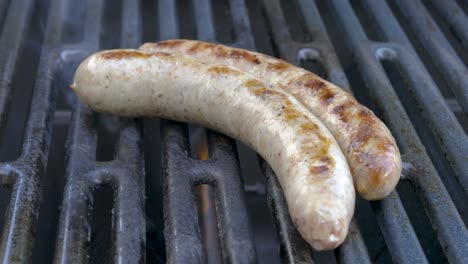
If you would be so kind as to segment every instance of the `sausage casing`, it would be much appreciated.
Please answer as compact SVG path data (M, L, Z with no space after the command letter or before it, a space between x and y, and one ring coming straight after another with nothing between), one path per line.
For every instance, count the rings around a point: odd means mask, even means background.
M273 86L260 81L248 73L223 64L206 63L186 55L161 53L149 53L133 50L111 50L93 54L80 64L75 74L73 88L81 101L95 111L104 112L125 116L151 116L196 123L221 132L242 141L255 150L268 162L277 175L285 195L291 217L299 231L315 250L333 249L345 239L354 208L355 194L349 169L345 158L334 138L323 124L293 97Z
M395 187L400 177L401 169L401 160L399 150L394 139L385 124L376 117L371 110L360 104L350 94L331 83L324 80L310 72L275 58L263 54L206 42L189 40L169 40L156 43L146 43L139 49L151 52L177 52L193 56L207 62L220 63L230 65L250 73L263 81L274 85L296 97L304 106L321 120L335 137L346 157L351 170L356 190L363 198L370 200L379 200L387 196Z

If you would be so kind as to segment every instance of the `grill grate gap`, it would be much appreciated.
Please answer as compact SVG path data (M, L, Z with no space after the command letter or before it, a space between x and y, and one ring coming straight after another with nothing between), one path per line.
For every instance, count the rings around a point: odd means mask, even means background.
M399 97L408 115L416 129L419 137L423 143L435 167L457 208L465 223L468 223L468 205L466 202L468 198L461 185L455 176L453 171L436 140L434 139L430 129L427 124L420 116L422 110L418 107L408 89L400 68L397 64L390 61L382 61L382 64L388 77Z
M468 2L465 0L456 0L457 3L464 12L466 14L468 14Z
M216 210L214 202L215 200L214 189L211 185L207 184L201 184L196 186L194 191L196 196L196 202L198 210L198 217L199 221L201 238L203 245L205 257L208 264L213 263L222 263L222 259L221 248L218 233L219 235L219 231L217 227L217 223Z
M32 262L37 264L44 263L52 263L54 258L54 252L49 245L56 245L57 228L59 221L60 209L65 183L65 162L66 150L65 146L67 138L69 125L70 116L64 120L59 120L56 116L52 136L50 153L46 172L42 184L42 196L39 213L37 227L37 232L32 255Z
M112 221L113 207L114 193L112 187L106 185L102 185L93 191L93 204L91 216L91 237L89 249L89 263L92 264L96 263L97 264L113 263L113 248L108 245L112 245Z
M378 25L374 19L370 13L369 15L368 9L363 6L362 0L353 0L349 2L351 3L351 5L365 32L369 40L377 41L381 41L382 42L387 41L387 40L384 35L378 27Z
M97 114L96 122L97 132L96 161L109 161L114 159L115 151L120 132L120 127L118 119L115 116L103 114ZM122 0L105 0L104 5L102 17L102 25L100 35L100 49L111 49L120 48L120 43L122 11Z
M159 35L157 23L155 21L157 17L157 6L156 1L152 1L138 0L141 2L140 7L140 11L142 22L142 41L144 42L148 42L155 41L155 36Z
M143 144L145 171L145 191L146 237L146 255L147 263L165 263L166 256L165 243L163 231L164 224L163 205L163 201L162 170L161 166L162 162L161 151L161 130L160 126L162 122L157 119L143 119L144 128L143 133Z
M102 10L102 25L100 35L100 49L113 49L120 48L121 30L120 31L121 26L122 10L122 0L104 0L104 7Z
M192 1L177 0L176 4L177 12L177 18L179 21L179 26L180 36L181 38L194 39L196 38L196 26L194 14L193 10L194 10Z
M222 43L230 43L234 42L235 38L233 23L229 1L230 0L208 0L212 2L212 6L215 28L216 36L216 40Z
M315 59L301 59L300 62L300 67L304 68L305 69L314 73L320 77L324 79L328 79L326 78L328 77L326 71L323 66L321 62Z
M12 190L11 191L11 186L0 186L0 234L1 236L4 224L4 223L8 209L11 198ZM1 177L4 175L0 176Z
M102 114L95 114L96 116L97 141L96 152L96 161L108 161L113 160L120 132L120 123L118 118L112 115Z
M371 260L376 263L391 263L391 256L377 221L377 219L369 202L357 196L355 208L356 207L354 216L357 222L363 238L365 243Z
M280 3L287 25L289 31L293 40L299 42L308 42L312 41L312 36L305 24L304 18L302 13L296 0L291 1L289 0L281 0Z
M455 34L447 23L432 4L430 1L425 0L421 2L424 5L431 16L437 24L450 44L461 59L467 68L468 66L468 52L462 47L461 42L457 35Z
M49 1L38 1L34 4L32 17L29 24L26 37L21 45L17 64L12 78L10 99L6 108L6 114L4 126L0 128L0 161L12 161L16 159L20 156L23 142L25 129L29 114L30 104L35 83L35 78L38 67L40 53L47 14Z
M439 243L435 232L432 227L430 222L418 197L413 186L410 181L405 180L399 182L397 189L403 205L404 206L411 223L428 260L429 260L433 263L446 263L448 262Z
M163 203L163 181L162 177L161 134L161 123L166 123L158 119L150 118L140 119L143 124L143 143L145 182L145 207L146 241L146 257L147 263L166 263L166 246L164 236L164 226ZM142 22L142 42L155 42L160 34L160 29L158 25L158 4L154 1L148 1L140 0L140 11Z

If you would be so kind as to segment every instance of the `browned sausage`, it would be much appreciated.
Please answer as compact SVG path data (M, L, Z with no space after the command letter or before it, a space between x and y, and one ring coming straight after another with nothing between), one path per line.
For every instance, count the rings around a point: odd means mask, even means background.
M75 74L75 82L72 86L80 100L94 110L125 116L151 116L172 119L185 122L194 122L219 131L244 142L258 152L271 166L277 175L285 195L291 217L302 235L316 250L334 249L345 239L354 209L355 193L349 169L346 160L337 143L325 126L293 97L274 86L264 83L248 73L223 64L204 63L190 56L180 54L150 53L133 50L112 50L93 54L80 64Z
M355 188L362 197L369 200L383 199L394 189L399 179L401 171L401 160L399 150L394 139L385 124L376 117L371 110L360 104L348 93L331 83L324 80L310 72L275 58L263 54L206 42L187 40L170 40L157 43L146 43L139 49L151 52L175 52L190 55L207 62L220 63L230 65L250 73L263 81L274 85L291 94L322 121L335 137L342 149L348 161L353 177Z

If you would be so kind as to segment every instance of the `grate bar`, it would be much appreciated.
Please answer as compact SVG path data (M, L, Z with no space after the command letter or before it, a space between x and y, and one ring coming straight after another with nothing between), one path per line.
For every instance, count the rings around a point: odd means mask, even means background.
M140 16L140 1L128 1L122 0L123 4L122 9L123 11L121 28L122 28L121 40L121 44L122 48L135 48L141 45L141 36L142 32L141 31L142 27L140 19L134 19Z
M387 77L378 59L381 46L368 42L363 30L359 23L348 2L340 1L332 1L332 9L336 11L339 21L345 30L346 36L350 41L351 49L358 64L365 82L371 87L379 87L379 89L370 89L369 91L375 100L376 104L381 107L383 115L393 133L399 141L402 152L407 157L405 161L417 166L417 175L409 179L418 184L428 192L420 192L420 197L430 218L434 225L439 240L445 250L449 260L456 263L463 263L468 256L463 248L467 243L466 228L440 179L414 129ZM437 216L443 212L450 212L451 217L446 217L442 219ZM406 244L399 244L402 251L414 246ZM407 60L416 61L415 56L407 56L411 54L405 53ZM452 243L456 236L460 243ZM434 96L433 100L443 100ZM418 156L418 160L414 160L414 156ZM430 189L438 191L430 193ZM422 67L417 64L412 67ZM426 88L425 92L426 96L428 92ZM384 215L391 218L389 214ZM367 46L362 43L369 43Z
M229 0L232 19L234 28L235 38L233 46L237 46L254 50L255 48L255 44L251 29L247 8L245 0Z
M68 163L66 175L66 183L57 241L55 263L79 263L88 262L91 236L91 221L90 217L94 198L93 191L104 185L112 187L114 198L112 218L112 253L113 261L117 263L145 263L146 253L144 198L143 158L139 146L140 136L134 122L127 120L118 120L121 127L117 149L117 154L113 161L101 162L96 162L96 153L97 135L94 116L92 112L79 103L73 113L70 132L70 144L68 148ZM104 0L88 1L83 42L68 47L63 51L74 55L67 64L77 65L85 56L99 48L99 36L101 29L102 11L104 7ZM128 47L135 47L139 44L141 25L133 19L139 15L139 3L124 0L121 28L121 46Z
M310 247L301 236L296 228L291 221L286 201L280 185L276 176L269 165L263 161L262 163L262 167L266 176L267 182L267 193L270 210L275 223L275 227L280 241L280 253L282 260L288 263L313 263Z
M307 28L310 32L314 39L309 45L313 47L318 52L318 56L315 58L311 58L319 61L325 69L327 73L327 79L347 91L352 92L348 81L332 45L331 41L328 36L325 26L321 18L320 13L316 5L313 1L301 0L297 0L301 10L307 10L307 14L303 15L305 24ZM299 55L294 62L298 66L302 60L310 59L304 54L303 49L299 49ZM286 54L286 49L281 52Z
M27 23L31 18L33 4L33 0L21 0L17 1L13 1L8 8L0 40L0 47L3 47L0 51L0 111L0 124L3 124L6 112L6 108L10 92L13 75L18 59L19 51L22 46L21 44L24 40L28 28Z
M397 0L396 3L405 17L422 44L431 56L430 56L448 83L460 105L463 109L465 113L468 112L468 72L462 60L457 55L455 51L450 44L437 24L430 15L424 5L419 1L401 1Z
M397 48L396 52L400 52L399 57L399 61L407 70L407 76L411 84L410 88L418 98L424 108L423 115L435 131L436 138L446 154L450 164L463 187L466 193L468 193L468 164L464 161L468 154L468 143L459 140L467 137L464 132L453 113L441 95L436 85L429 76L429 74L416 54L404 32L393 15L388 5L383 1L379 6L377 1L367 1L367 6L375 15L376 19L382 30L391 41L404 45L405 48ZM468 74L465 67L458 57L453 58L454 52L445 39L444 47L439 47L438 51L441 56L439 59L446 61L443 63L437 61L436 65L445 65L447 62L457 66L446 67L454 74L443 73L447 76L453 76L449 78L458 85ZM436 57L435 51L429 51ZM468 83L465 82L464 87L468 87ZM414 8L412 7L405 7L403 9ZM437 39L431 39L432 43ZM442 42L438 37L437 41ZM442 54L447 54L443 58ZM436 23L430 20L432 24ZM437 46L440 44L432 44ZM451 86L455 86L452 82Z
M186 136L182 127L174 122L169 122L163 129L163 150L164 156L163 160L166 165L164 178L166 193L164 207L166 222L165 233L167 245L167 254L169 262L203 262L204 260L196 207L193 197L193 185L207 183L216 187L216 203L219 227L222 231L220 238L225 261L235 263L255 262L255 251L250 233L241 183L239 177L239 165L234 155L234 150L231 144L225 144L230 141L224 137L210 133L209 141L211 157L206 161L193 160L187 156L188 148ZM232 221L234 214L239 221Z
M49 18L46 27L44 41L41 50L38 73L36 78L32 102L24 137L21 156L18 160L8 163L0 163L0 167L7 169L7 175L0 175L0 179L6 177L5 181L1 179L2 183L13 185L13 191L0 242L0 259L2 263L20 263L30 261L40 196L40 177L44 171L48 155L48 148L50 140L51 117L54 106L54 97L52 91L53 64L56 56L55 49L60 37L61 25L60 21L63 16L63 7L60 2L52 1L50 5ZM32 7L32 1L14 1L10 7L0 44L8 54L1 54L0 67L3 74L1 85L2 93L0 101L1 116L3 116L13 74L19 50L24 39L24 35L27 30L26 24L30 19L30 14Z
M392 260L397 263L428 263L424 253L420 244L399 197L395 190L384 200L377 202L372 202L372 206L376 215L381 231L385 238L386 243L392 256Z
M269 20L273 29L273 37L280 56L287 61L296 65L300 64L301 59L307 59L312 58L322 63L325 67L330 81L342 86L346 90L350 91L349 84L333 49L331 42L328 37L326 30L315 3L308 1L299 1L301 10L308 10L304 17L305 23L315 40L307 43L298 43L293 41L286 25L286 21L282 12L281 6L279 0L271 1L265 2L265 6ZM347 255L347 258L343 262L352 263L365 263L370 261L368 253L357 226L354 226L354 235L347 238L345 243L337 250L339 256ZM283 223L282 221L292 222L289 218L277 219L278 222ZM290 260L292 263L301 262L300 258L298 259ZM301 248L301 243L293 246ZM293 243L297 243L298 238L295 238ZM280 231L281 234L287 232L286 230ZM287 242L291 243L289 239L285 237ZM286 227L289 225L294 226L289 222ZM287 244L282 246L287 248ZM356 251L351 249L359 249ZM313 55L306 55L308 53Z
M215 26L214 20L212 16L213 12L212 1L210 0L194 0L193 6L194 8L195 20L197 31L197 37L199 40L210 41L215 41Z
M174 39L179 37L179 25L177 17L177 10L176 1L168 0L159 0L158 3L159 31L159 37L161 40L170 39Z
M456 2L453 0L431 0L432 3L440 13L451 28L453 32L457 37L460 41L465 50L468 50L468 31L466 30L468 27L468 19L466 15Z
M179 126L169 123L163 127L162 137L163 159L163 164L167 167L163 169L164 174L163 178L164 190L164 204L165 226L164 230L166 241L166 254L168 263L183 263L189 260L193 263L203 263L204 259L203 252L203 248L200 235L199 224L195 202L193 198L193 189L191 179L188 174L187 168L192 168L193 161L187 158L187 140L184 136L183 129Z
M338 263L350 263L369 264L373 262L370 259L369 254L365 245L357 224L354 218L350 224L348 236L343 243L337 250L338 256Z
M251 234L244 195L243 187L240 175L239 162L235 153L235 146L233 141L220 134L210 131L208 134L208 139L210 146L211 159L207 168L208 171L216 182L217 199L216 208L221 243L223 253L223 257L226 263L252 263L256 262L255 248ZM210 179L205 176L197 179L198 182L205 182Z

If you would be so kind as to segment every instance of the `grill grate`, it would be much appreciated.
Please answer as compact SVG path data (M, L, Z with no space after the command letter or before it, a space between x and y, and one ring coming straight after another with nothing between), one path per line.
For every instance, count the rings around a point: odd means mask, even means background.
M407 1L310 1L292 1L304 18L299 22L308 36L304 42L292 37L281 0L262 1L225 0L232 32L222 32L217 28L215 7L211 0L193 0L194 31L198 40L221 41L230 34L234 37L225 44L265 52L271 46L276 55L296 65L320 65L327 79L354 93L357 98L371 107L386 123L396 138L403 155L404 171L398 188L386 200L370 203L359 199L348 239L337 250L321 255L311 251L291 222L282 192L270 167L260 158L261 168L266 180L266 190L282 258L286 262L296 263L329 260L346 263L364 263L392 261L400 263L422 263L435 260L468 263L468 208L465 201L468 197L468 144L465 133L468 90L466 61L467 47L467 16L455 0ZM115 262L134 263L157 260L147 251L156 238L147 234L152 220L144 217L150 210L161 210L144 199L151 194L147 185L163 180L164 234L166 253L156 255L171 262L202 262L207 260L203 246L193 191L194 185L207 184L213 185L222 256L226 262L249 262L262 261L249 221L240 168L245 161L238 153L249 153L244 147L219 134L208 131L209 158L206 162L189 157L187 129L183 124L156 120L137 120L117 119L116 153L110 161L96 161L96 152L99 137L97 123L109 117L98 116L79 104L75 104L69 127L65 179L58 225L55 229L56 245L49 258L58 263L80 263L89 261L94 193L100 186L111 186L113 191L112 228L110 254ZM6 120L12 120L10 95L14 89L15 70L23 57L22 46L28 39L37 5L43 4L46 9L44 21L37 76L20 73L35 79L30 108L19 157L13 161L0 159L0 188L11 189L11 197L3 223L0 241L1 263L26 262L32 259L40 202L47 163L53 126L60 115L69 116L70 110L60 106L63 85L70 82L75 67L86 55L103 48L102 35L114 31L120 32L117 47L138 47L149 26L140 20L156 23L157 40L181 37L180 27L192 23L178 13L184 1L162 0L151 6L158 12L144 10L148 2L120 0L118 9L112 1L88 0L83 8L70 0L11 0L0 2L0 14L7 14L0 21L0 133L3 138ZM160 146L162 151L162 168L157 168L160 156L143 148L141 143L153 142L151 132L158 136L162 130ZM104 10L112 6L121 11L118 23L104 28ZM436 246L427 246L431 236L421 232L418 213L427 216ZM383 238L368 232L367 224L376 225ZM421 204L421 212L410 211L413 197ZM259 31L269 31L271 39L261 39ZM251 23L255 19L268 23L266 28ZM448 34L440 27L441 23L452 29ZM83 24L73 21L78 18L83 10ZM149 40L156 40L154 32L149 32ZM428 6L434 6L438 10L429 12ZM259 8L257 17L248 18ZM75 10L76 14L71 18L66 15ZM439 12L440 18L433 16L431 12ZM155 17L144 17L153 12ZM417 195L411 196L413 187Z

